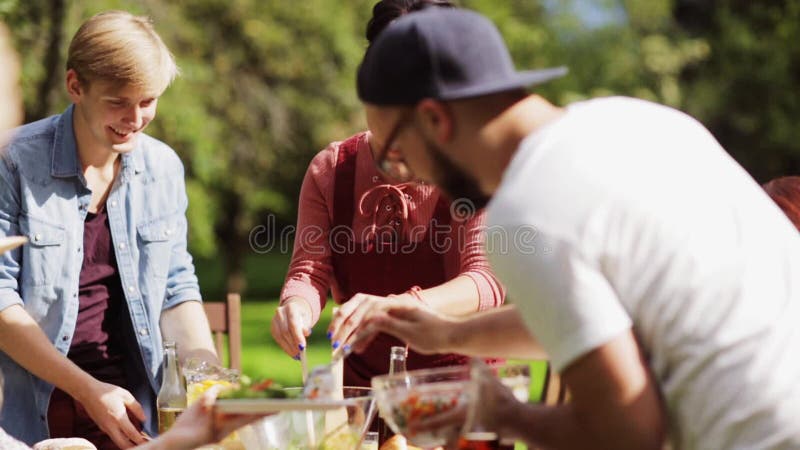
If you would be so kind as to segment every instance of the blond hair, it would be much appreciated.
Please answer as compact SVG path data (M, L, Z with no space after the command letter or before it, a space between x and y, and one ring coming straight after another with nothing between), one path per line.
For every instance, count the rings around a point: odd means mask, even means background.
M179 73L178 68L173 56L154 29L151 19L141 16L135 16L125 11L108 11L96 15L83 23L73 38L68 50L67 69L73 69L82 83L90 83L95 80L103 80L123 84L129 84L159 93L163 92Z

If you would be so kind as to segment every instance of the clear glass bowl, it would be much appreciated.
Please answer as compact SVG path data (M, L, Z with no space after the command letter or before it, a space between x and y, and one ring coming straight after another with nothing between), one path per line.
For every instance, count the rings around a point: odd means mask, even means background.
M376 412L374 397L370 388L354 387L344 387L344 407L329 411L301 411L285 412L268 417L239 431L240 438L246 450L350 450L358 448L373 420ZM287 390L302 390L302 388L288 388Z
M414 445L425 448L431 448L444 445L449 432L458 432L460 425L454 425L452 429L441 429L434 432L427 432L408 435L408 425L410 420L422 420L426 418L466 404L467 400L467 392L470 380L470 366L454 366L448 367L411 371L392 375L377 376L371 380L376 403L381 416L395 433L404 435L408 441Z

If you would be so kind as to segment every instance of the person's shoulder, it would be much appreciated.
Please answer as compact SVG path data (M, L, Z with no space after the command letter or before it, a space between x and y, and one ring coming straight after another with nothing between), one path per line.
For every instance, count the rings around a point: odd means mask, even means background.
M171 174L178 173L182 174L184 169L183 163L175 150L165 143L149 135L144 134L140 136L141 141L138 149L141 153L141 158L144 163L144 169L154 174Z
M46 184L49 177L54 143L56 138L56 131L60 115L56 115L34 122L30 123L0 134L0 159L3 169L12 173L23 174L29 179L36 180L38 184Z
M367 132L359 132L343 140L331 142L323 149L316 154L312 159L309 165L308 171L315 176L325 176L334 172L340 153L352 148L358 150L362 144L366 142Z
M573 112L596 112L600 110L624 111L636 110L634 111L649 110L673 110L670 107L647 100L633 97L619 96L610 96L608 97L599 97L576 102L567 106L568 111Z
M631 130L643 124L651 125L658 124L661 129L668 129L679 123L689 124L693 126L703 127L694 117L676 108L644 99L621 96L597 98L574 103L567 106L568 117L572 120L586 122L593 124L604 129L621 127Z
M56 132L58 121L61 115L55 115L33 122L29 123L5 132L0 135L0 142L3 142L3 151L12 156L25 152L26 154L35 153L37 158L41 156L45 153L49 154L51 151Z

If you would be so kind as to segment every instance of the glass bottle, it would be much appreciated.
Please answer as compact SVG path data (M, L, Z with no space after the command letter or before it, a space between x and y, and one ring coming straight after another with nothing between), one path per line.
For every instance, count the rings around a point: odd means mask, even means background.
M185 383L179 365L177 355L177 346L175 342L169 341L164 342L164 355L163 360L162 383L157 396L158 420L159 434L166 432L172 426L179 415L184 411L187 406L187 399Z
M401 373L406 371L407 348L402 346L392 346L390 350L390 355L389 374Z
M392 346L390 349L389 374L401 373L406 372L406 368L407 348L403 346ZM381 445L387 440L391 438L394 434L390 427L382 420L381 421L379 441Z

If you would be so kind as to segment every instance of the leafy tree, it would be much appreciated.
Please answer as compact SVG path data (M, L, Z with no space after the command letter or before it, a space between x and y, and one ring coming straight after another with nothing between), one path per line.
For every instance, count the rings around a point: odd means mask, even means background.
M183 75L169 88L159 103L159 116L147 131L175 148L185 163L189 198L190 244L194 255L216 259L226 268L228 289L244 290L243 261L249 253L249 230L273 216L277 227L294 223L301 180L310 158L330 141L343 138L366 126L355 91L355 73L366 46L363 32L375 0L305 0L184 0L176 3L157 0L99 0L91 2L60 0L0 0L0 18L12 29L23 58L23 84L27 121L62 111L68 102L62 84L68 40L83 20L102 10L121 9L154 17L156 27L177 58ZM722 144L759 180L800 170L800 149L793 124L800 113L799 87L800 31L800 0L747 1L741 0L462 0L461 5L483 12L499 26L520 69L567 65L571 75L535 89L560 104L603 95L630 95L665 103L693 114L710 127Z
M269 214L275 214L285 222L293 221L299 185L308 162L328 141L345 136L362 126L352 77L362 51L360 8L342 8L337 2L323 1L300 2L241 0L193 0L174 7L174 12L161 11L160 17L180 17L181 26L170 27L166 34L177 54L192 56L181 62L185 69L186 85L169 93L165 99L167 120L161 120L157 126L160 133L192 150L185 155L197 200L207 203L205 223L213 222L216 240L229 273L229 290L243 290L243 260L250 250L248 237L251 229ZM188 95L198 102L188 111L181 99ZM203 129L200 139L194 134L199 127ZM187 121L196 125L186 130Z
M737 160L762 182L777 176L800 173L800 145L796 123L800 113L800 45L800 0L774 0L763 2L740 0L715 0L711 1L675 0L674 16L677 22L687 33L709 41L711 56L703 63L682 74L681 82L687 92L686 110L701 119Z

